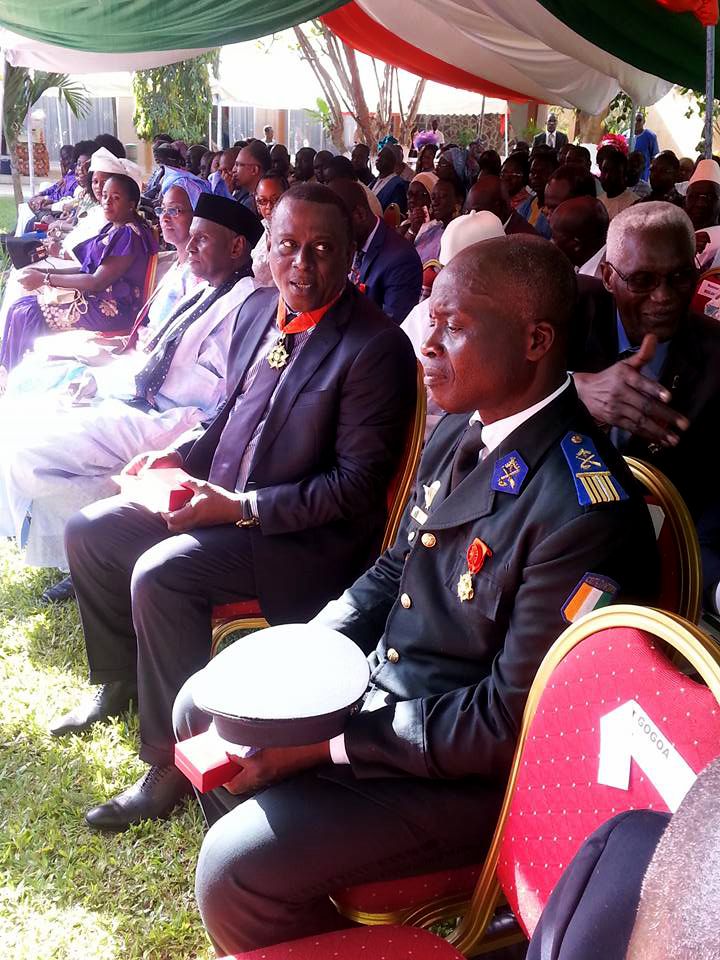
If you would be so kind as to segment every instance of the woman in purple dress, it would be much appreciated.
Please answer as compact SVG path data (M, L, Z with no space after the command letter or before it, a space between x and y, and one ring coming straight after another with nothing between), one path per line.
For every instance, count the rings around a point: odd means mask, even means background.
M113 175L105 182L102 193L102 206L107 222L98 235L80 243L74 250L81 267L43 268L41 264L28 269L19 280L26 291L39 291L17 301L9 312L0 354L0 390L8 372L31 349L37 337L76 327L101 331L129 331L144 298L144 286L149 261L158 249L151 229L137 214L140 192L137 183L126 175Z

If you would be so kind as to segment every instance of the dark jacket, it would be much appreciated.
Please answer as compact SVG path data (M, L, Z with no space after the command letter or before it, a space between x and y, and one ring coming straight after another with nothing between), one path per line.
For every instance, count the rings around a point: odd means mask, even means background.
M416 395L416 363L409 339L375 305L349 285L341 298L323 317L276 393L251 464L247 488L257 490L261 527L250 529L258 594L264 615L271 623L306 620L347 586L377 555L386 517L386 491L401 454ZM207 477L216 448L245 376L270 325L276 322L278 291L266 287L249 296L239 311L228 357L227 401L199 440L181 450L186 471L199 478Z
M513 210L510 215L505 231L506 235L521 234L525 234L537 236L539 235L535 227L523 218L517 211Z
M407 213L407 205L408 181L398 175L394 175L376 196L382 207L383 211L392 203L396 203L403 214Z
M555 132L555 149L557 153L567 144L568 140L567 134L557 130ZM545 145L547 141L547 131L544 131L534 136L533 141L533 147L540 145Z
M658 843L670 819L670 815L646 810L636 810L622 813L603 824L584 843L563 874L547 903L529 945L526 960L625 960L640 898L642 882Z
M699 517L709 505L719 502L716 479L719 457L716 439L720 422L720 324L714 319L690 313L672 340L659 381L672 393L671 406L690 420L690 427L682 436L677 448L658 448L637 437L631 437L621 450L624 454L640 458L656 465L679 489L694 516ZM600 280L584 280L575 320L569 369L579 372L599 372L618 361L616 309L614 299L604 288Z
M553 401L514 431L448 495L453 454L468 424L467 415L446 416L439 424L424 451L414 495L404 516L396 544L334 604L317 618L347 634L366 650L371 650L371 697L381 699L386 690L388 705L355 714L345 728L345 744L355 777L405 776L431 778L478 777L504 783L512 758L527 694L543 656L567 625L561 611L588 572L613 580L615 601L652 601L657 587L657 551L649 513L625 464L591 420L571 385ZM575 481L560 443L568 436L578 452L589 438L628 497L617 501L581 507ZM458 593L459 580L468 569L467 550L477 537L493 551L473 580L474 596L463 602ZM493 490L493 472L513 453L528 469L515 493ZM426 495L438 486L429 506Z
M422 285L422 264L419 256L411 243L379 220L378 227L362 262L359 279L368 297L374 301L386 315L399 324L406 318L412 308L419 302Z

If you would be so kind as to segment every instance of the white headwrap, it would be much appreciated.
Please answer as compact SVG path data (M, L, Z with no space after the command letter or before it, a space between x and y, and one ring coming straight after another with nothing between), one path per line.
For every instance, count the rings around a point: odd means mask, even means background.
M502 223L496 215L488 211L474 211L451 220L442 235L439 260L445 266L461 251L477 242L493 238L505 237Z
M109 174L122 175L127 176L134 180L142 191L142 173L140 167L135 163L124 158L118 158L111 153L107 148L101 147L91 155L90 170Z

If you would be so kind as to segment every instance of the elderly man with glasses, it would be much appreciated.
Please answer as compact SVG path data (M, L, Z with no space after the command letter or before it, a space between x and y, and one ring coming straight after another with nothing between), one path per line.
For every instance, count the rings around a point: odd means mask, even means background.
M706 609L716 613L720 599L720 502L715 467L717 455L716 437L720 418L720 326L716 320L690 312L696 281L694 225L683 211L667 202L649 202L622 210L610 223L601 285L581 299L576 328L577 341L570 360L578 393L596 421L609 428L611 439L622 452L655 464L678 487L698 527L703 555Z

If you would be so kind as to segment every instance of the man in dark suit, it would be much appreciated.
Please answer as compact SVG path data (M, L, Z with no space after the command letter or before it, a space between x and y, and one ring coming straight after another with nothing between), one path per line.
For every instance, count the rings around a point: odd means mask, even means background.
M597 589L596 600L651 600L656 590L656 546L648 512L626 466L587 415L566 373L566 337L575 288L573 269L559 250L540 238L490 239L461 251L438 276L431 297L432 329L423 347L426 382L436 401L452 414L441 421L427 445L397 541L340 599L329 604L314 621L338 629L369 652L371 679L363 707L334 741L296 748L265 750L245 762L237 778L201 800L211 826L200 855L195 889L203 920L220 954L259 947L343 925L327 895L340 886L475 862L485 851L515 747L527 693L543 656L574 614L578 597ZM173 712L179 740L208 727L192 702L192 678L180 693ZM313 857L307 857L308 837L313 837ZM230 794L253 794L242 802Z
M502 222L506 235L523 234L537 236L536 230L525 219L512 209L506 185L499 176L484 173L468 191L463 212L488 211L496 215Z
M678 487L698 526L703 554L706 608L717 613L720 572L720 499L714 479L717 456L715 439L720 421L720 327L716 320L689 312L697 277L693 223L681 209L661 201L629 207L610 222L602 283L581 298L570 364L580 396L598 423L609 425L611 438L623 453L655 464Z
M533 148L539 145L547 145L558 152L568 143L568 138L566 134L557 130L557 116L553 113L549 113L546 124L546 131L537 134L533 139Z
M422 263L413 245L393 230L371 211L365 191L360 184L348 180L334 179L330 186L344 201L352 217L356 249L350 273L351 280L379 306L385 314L398 323L402 323L412 308L419 302L422 284Z
M208 661L210 646L210 616L213 605L257 597L265 616L273 623L307 619L355 578L377 554L385 522L385 493L399 457L415 401L416 364L411 345L403 333L346 281L353 248L350 219L341 200L324 185L297 185L283 196L273 214L270 263L277 289L256 290L239 311L228 361L228 400L200 438L174 450L140 455L125 469L130 473L181 465L192 477L193 498L185 507L167 515L154 514L119 497L93 504L69 521L65 542L84 630L92 682L102 684L94 701L63 718L53 731L57 734L76 732L126 707L138 680L141 757L153 766L143 779L116 798L88 812L87 822L97 828L121 829L138 820L166 814L186 791L186 780L174 769L171 712L174 697L186 678Z

